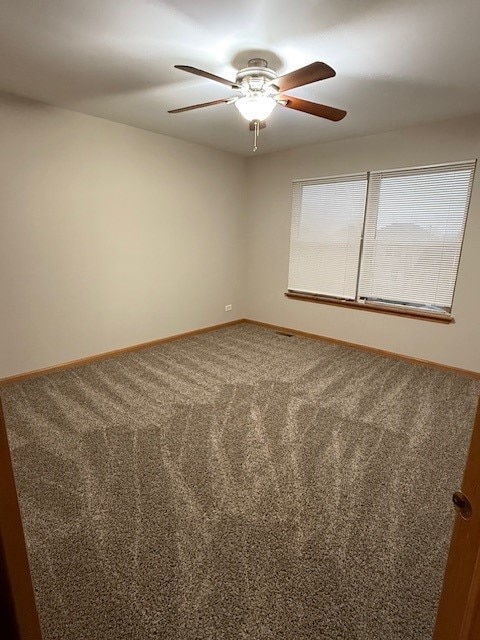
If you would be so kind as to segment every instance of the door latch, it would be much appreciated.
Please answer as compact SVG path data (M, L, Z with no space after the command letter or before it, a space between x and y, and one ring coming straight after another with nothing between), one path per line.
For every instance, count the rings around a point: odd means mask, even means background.
M464 520L469 520L472 515L472 507L470 502L467 496L461 491L454 491L452 498L456 511Z

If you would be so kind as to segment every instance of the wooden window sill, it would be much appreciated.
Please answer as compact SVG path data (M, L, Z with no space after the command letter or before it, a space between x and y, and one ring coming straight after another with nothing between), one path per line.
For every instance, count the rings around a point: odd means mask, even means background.
M412 309L406 309L372 303L361 303L353 301L330 298L317 295L297 293L287 291L285 294L286 298L322 304L332 305L373 312L400 316L447 324L454 322L453 316L447 314L443 315L431 312Z

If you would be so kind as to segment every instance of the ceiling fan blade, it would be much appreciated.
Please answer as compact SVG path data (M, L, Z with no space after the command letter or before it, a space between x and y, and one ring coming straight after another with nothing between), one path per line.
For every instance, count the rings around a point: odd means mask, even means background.
M318 62L318 61L304 67L298 69L280 77L270 81L269 83L279 87L280 91L285 91L335 76L336 72L329 66L322 62Z
M232 88L237 89L241 87L236 83L218 76L194 67L186 65L173 65L178 69L215 81L228 86Z
M259 129L263 129L266 128L267 125L265 121L260 121L259 125ZM255 129L255 124L253 121L249 123L249 129L250 131L254 131Z
M307 113L333 121L340 121L346 116L347 112L336 108L320 104L289 96L281 96L281 99L287 101L282 106ZM281 100L278 104L282 104Z
M230 99L220 99L214 101L203 103L192 105L186 107L169 110L168 113L179 113L183 112L197 109L205 107L212 106L220 104L225 104L233 101Z

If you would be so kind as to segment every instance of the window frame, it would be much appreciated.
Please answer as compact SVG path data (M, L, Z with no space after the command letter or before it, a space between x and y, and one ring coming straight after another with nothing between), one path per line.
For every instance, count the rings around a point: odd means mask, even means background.
M465 237L476 169L477 159L427 165L423 165L371 171L304 179L293 180L293 186L299 183L310 184L315 181L339 180L364 173L367 177L367 185L365 197L365 207L357 276L357 288L355 300L334 296L304 292L288 288L284 295L290 299L337 306L419 319L447 324L454 322L453 313L453 308ZM365 231L367 222L367 212L369 201L371 174L389 173L420 170L428 170L445 167L450 168L463 165L473 165L467 196L462 238L452 294L452 302L448 311L432 307L417 305L400 301L397 302L359 298L359 289L358 284L360 280L363 256ZM289 273L291 261L292 236L290 236ZM291 217L291 234L292 228L293 211Z

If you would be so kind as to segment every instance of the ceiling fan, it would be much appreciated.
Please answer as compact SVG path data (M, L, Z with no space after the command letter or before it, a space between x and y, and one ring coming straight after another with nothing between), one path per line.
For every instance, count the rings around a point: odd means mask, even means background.
M333 121L338 121L344 118L347 112L336 108L312 102L284 94L285 91L335 76L336 72L329 66L322 62L315 62L279 77L268 65L267 61L262 58L253 58L248 61L248 66L237 73L235 82L226 79L194 67L183 65L175 65L175 68L215 81L228 86L241 94L232 97L170 110L167 113L178 113L221 104L234 104L244 118L250 122L249 129L254 132L254 152L257 148L257 140L260 130L266 126L265 120L270 115L277 104L289 108Z

